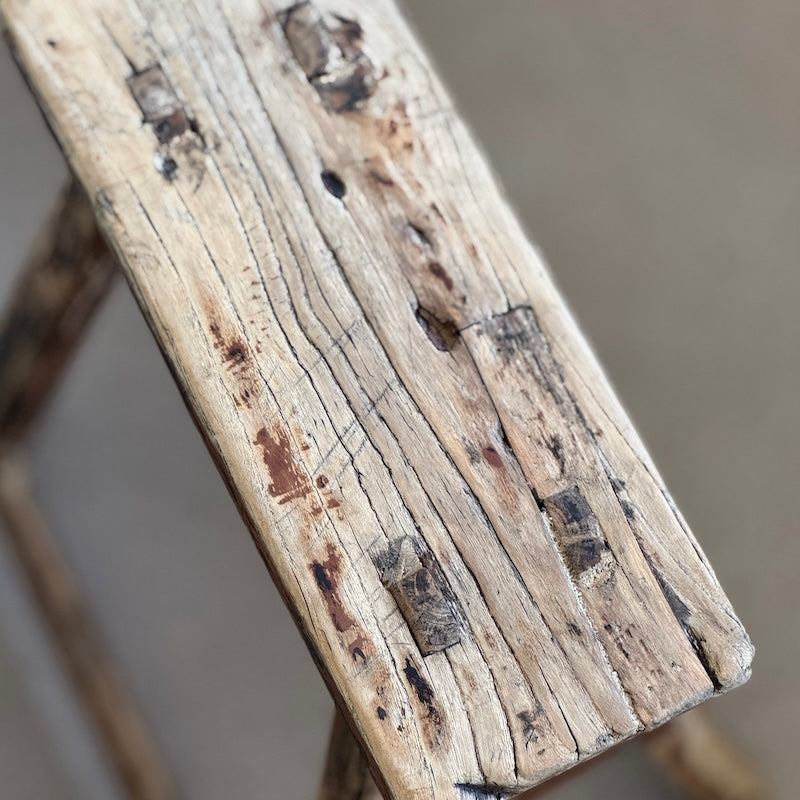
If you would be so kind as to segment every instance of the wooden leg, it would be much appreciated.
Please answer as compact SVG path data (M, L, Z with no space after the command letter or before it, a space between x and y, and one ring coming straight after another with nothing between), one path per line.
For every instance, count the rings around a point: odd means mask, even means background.
M712 722L702 709L695 709L671 721L658 730L645 737L644 741L651 755L672 779L692 797L698 800L766 800L770 795L766 782L750 759L740 751Z
M114 262L97 229L89 200L75 181L68 181L25 264L0 327L0 518L38 605L72 679L73 685L96 729L128 798L135 800L171 800L176 794L156 749L111 660L101 644L71 572L61 556L43 518L30 493L24 471L16 456L16 447L37 416L99 302L104 297L114 272Z
M166 770L151 739L114 666L99 639L70 570L62 559L44 520L29 492L25 473L14 456L7 452L0 455L0 516L36 601L68 670L75 688L96 728L128 798L132 800L171 800L176 796Z
M0 327L0 439L7 443L17 441L23 436L43 404L98 303L105 294L114 270L113 260L97 229L89 200L75 181L71 179L62 191L52 212L25 264Z
M675 783L695 800L768 800L771 795L763 778L749 757L740 752L710 720L703 709L695 709L671 721L642 740L650 754ZM380 800L381 795L370 775L367 760L342 716L337 710L332 729L322 784L317 800ZM568 779L591 768L593 762L587 762L518 796L520 800L542 797Z
M334 718L322 780L317 800L381 800L382 796L370 774L367 759L351 732L341 713L337 710Z

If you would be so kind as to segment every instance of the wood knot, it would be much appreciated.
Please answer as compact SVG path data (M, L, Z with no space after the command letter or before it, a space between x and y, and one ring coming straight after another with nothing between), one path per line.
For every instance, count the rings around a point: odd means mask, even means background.
M402 537L392 542L388 549L374 556L373 560L383 583L393 596L423 656L444 650L460 641L463 633L462 617L455 597L447 584L438 562L433 555L410 537Z

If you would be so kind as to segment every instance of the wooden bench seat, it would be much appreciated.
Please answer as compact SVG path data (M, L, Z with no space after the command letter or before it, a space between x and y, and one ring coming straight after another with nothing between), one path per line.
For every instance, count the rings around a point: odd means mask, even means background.
M747 679L752 653L749 640L615 395L414 37L390 0L323 0L291 6L271 0L58 0L0 0L10 43L166 358L184 398L346 721L362 745L383 793L398 800L460 800L512 796Z

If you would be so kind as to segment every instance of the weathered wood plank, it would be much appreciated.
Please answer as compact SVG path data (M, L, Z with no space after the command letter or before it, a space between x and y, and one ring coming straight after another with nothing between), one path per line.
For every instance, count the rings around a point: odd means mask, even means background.
M75 171L93 197L97 214L232 493L330 686L394 798L508 797L748 676L750 643L598 367L416 42L390 1L321 0L289 7L276 2L98 0L45 3L0 0L14 48Z

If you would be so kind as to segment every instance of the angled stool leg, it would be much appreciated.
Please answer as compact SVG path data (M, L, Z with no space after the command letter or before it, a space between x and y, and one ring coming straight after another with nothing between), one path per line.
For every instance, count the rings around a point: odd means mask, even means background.
M382 796L371 776L366 756L353 736L347 723L337 708L334 719L321 784L316 800L381 800Z
M7 452L0 455L0 517L39 609L46 622L78 696L97 731L126 796L132 800L171 800L176 796L171 780L156 748L113 663L100 640L71 571L63 560L29 489L25 471L15 456Z
M672 779L692 797L702 800L766 800L770 795L766 782L750 759L737 748L720 729L715 726L703 710L696 709L672 720L643 739L650 754Z
M63 559L29 490L27 477L15 451L37 416L115 274L113 259L97 229L89 200L76 181L71 180L65 185L25 264L0 325L0 518L40 612L48 627L76 691L96 729L126 795L133 800L171 800L175 795L172 783L145 726L98 635L69 568Z
M697 800L767 800L771 797L766 782L751 759L736 748L724 733L714 725L702 709L694 709L668 723L642 740L650 755L671 779L691 797ZM322 783L317 800L379 800L382 796L371 777L366 757L337 709L332 728ZM530 800L547 795L550 791L591 766L592 762L587 762L520 795L518 800Z
M99 302L105 294L115 270L113 260L97 229L89 200L76 182L70 179L62 191L24 266L0 326L0 439L5 443L17 442L23 437L42 406Z

